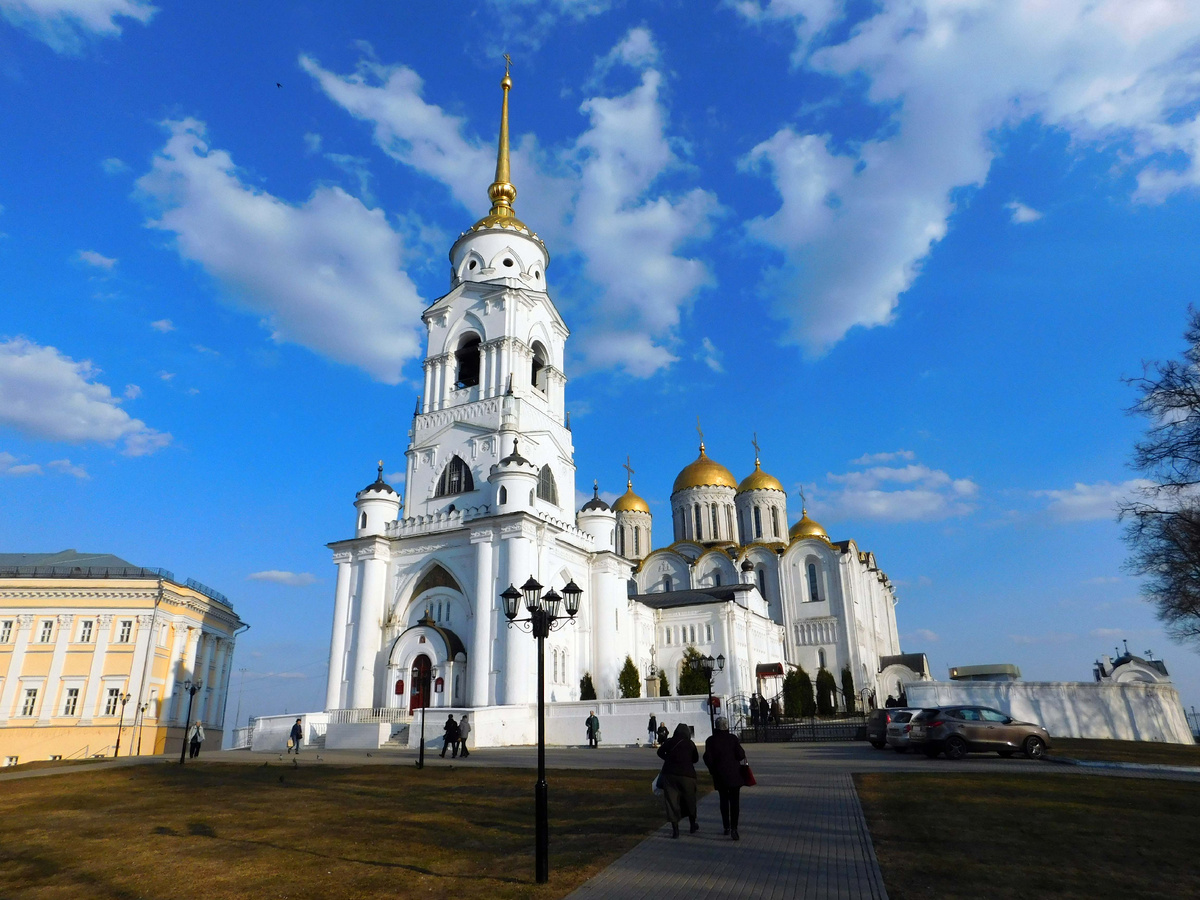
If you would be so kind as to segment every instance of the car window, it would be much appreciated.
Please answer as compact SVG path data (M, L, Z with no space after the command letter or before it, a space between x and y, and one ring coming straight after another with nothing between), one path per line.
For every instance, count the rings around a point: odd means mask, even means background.
M957 718L967 721L980 721L980 714L979 710L967 708L967 709L956 710L955 714Z
M902 712L897 714L893 717L893 721L897 723L904 723L908 722L913 718L913 714L910 712Z
M984 721L1004 723L1008 720L1008 717L1004 714L992 709L980 709L979 711Z

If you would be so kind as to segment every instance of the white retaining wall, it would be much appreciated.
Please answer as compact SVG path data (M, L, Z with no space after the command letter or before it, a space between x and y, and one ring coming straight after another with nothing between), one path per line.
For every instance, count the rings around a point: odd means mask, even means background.
M326 732L325 748L330 749L378 749L391 735L393 727L391 723L376 723L346 724L330 723Z
M329 718L325 712L298 715L282 715L258 717L254 721L250 747L251 751L281 752L287 748L291 729L297 718L301 718L305 736L303 746L307 746L314 737L325 732Z
M913 707L928 707L971 704L996 708L1019 720L1040 723L1053 737L1138 740L1191 744L1193 740L1179 696L1172 684L1092 682L1009 682L965 681L961 682L908 682L904 686L908 704Z

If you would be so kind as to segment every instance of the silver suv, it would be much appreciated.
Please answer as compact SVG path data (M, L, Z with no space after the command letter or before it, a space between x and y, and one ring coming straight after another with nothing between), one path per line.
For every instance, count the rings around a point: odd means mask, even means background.
M1018 751L1031 759L1041 759L1051 744L1049 733L1039 724L1021 722L995 709L976 706L955 706L936 709L926 709L914 716L910 724L909 737L910 747L923 751L930 759L942 752L948 759L960 759L970 752L996 752L1003 757L1009 757Z

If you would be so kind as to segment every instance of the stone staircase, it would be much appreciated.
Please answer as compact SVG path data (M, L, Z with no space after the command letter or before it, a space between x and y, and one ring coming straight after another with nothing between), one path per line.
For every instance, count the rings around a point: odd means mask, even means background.
M325 749L326 736L324 734L320 734L311 738L304 749L321 750Z
M408 747L409 735L409 725L401 725L395 733L385 742L381 745L381 749L385 748L394 749L402 749Z

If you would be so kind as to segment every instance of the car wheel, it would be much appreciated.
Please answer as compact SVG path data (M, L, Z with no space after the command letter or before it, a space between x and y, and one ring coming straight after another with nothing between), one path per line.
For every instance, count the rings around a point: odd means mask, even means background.
M1014 755L1014 751L1010 750L1002 750L998 751L998 755L1003 758L1010 758Z
M947 759L954 760L959 760L965 757L968 752L968 747L965 741L961 737L953 736L947 739L945 746L944 753Z
M874 748L878 750L882 750L886 748L886 742L874 740L870 741L870 743Z
M1023 745L1023 752L1027 758L1035 760L1041 759L1045 754L1045 742L1040 738L1036 736L1029 736L1025 741Z

